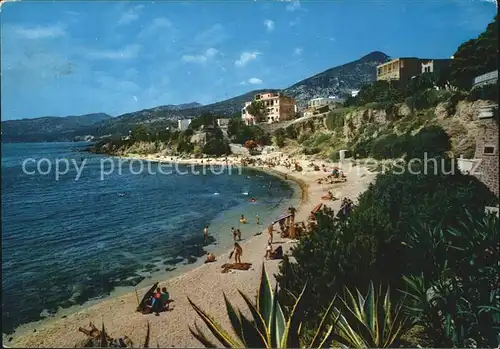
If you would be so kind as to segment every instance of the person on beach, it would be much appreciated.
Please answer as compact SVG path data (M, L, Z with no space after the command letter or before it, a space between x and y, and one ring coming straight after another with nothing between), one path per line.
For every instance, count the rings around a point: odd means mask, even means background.
M270 243L268 243L268 245L266 249L265 259L266 257L266 259L270 259L272 256L273 249L272 248L272 244Z
M204 230L203 233L204 231L204 236L205 242L208 242L208 226L209 225L205 226Z
M152 299L151 311L154 312L155 312L155 316L159 316L159 312L162 310L163 306L162 302L161 301L161 289L158 287L154 293Z
M169 294L165 286L161 290L161 294L160 298L163 306L163 310L169 310L170 299L169 298Z
M237 236L237 232L235 228L233 227L232 226L231 231L233 238L233 240L236 241Z
M258 214L257 213L256 218L257 225L260 225L260 218Z
M273 243L273 225L269 225L268 227L268 231L269 237L268 243L271 244Z
M239 229L237 229L236 234L237 232L237 237L238 241L241 241L241 230Z
M208 251L207 256L205 263L215 262L214 261L216 260L215 255L209 252Z
M231 254L231 256L234 252L234 255L235 263L241 263L241 259L242 253L243 252L241 246L236 242L235 242L233 251Z

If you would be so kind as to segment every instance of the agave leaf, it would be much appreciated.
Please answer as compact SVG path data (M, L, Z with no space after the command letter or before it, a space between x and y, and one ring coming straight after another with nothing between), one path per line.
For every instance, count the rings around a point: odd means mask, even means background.
M148 320L147 323L147 328L146 335L144 343L144 348L149 348L150 336L150 325Z
M374 298L374 287L372 282L370 280L368 291L365 300L363 308L363 312L365 317L366 324L371 334L374 344L378 343L377 318L377 307L376 302Z
M271 285L269 280L265 268L263 263L262 266L260 285L257 297L257 301L258 311L261 315L265 322L267 328L269 329L271 321L271 315L273 304L273 295Z
M228 348L233 347L241 348L243 346L233 338L217 323L206 313L194 303L193 303L188 296L188 301L196 312L201 318L205 323L209 329L214 335L221 343L224 347Z
M239 311L239 316L241 320L242 327L242 331L244 338L243 340L246 347L249 348L269 348L270 346L268 342L266 341L266 337L262 335L256 327L254 323L253 323L248 319Z
M267 338L267 331L266 326L264 320L261 315L258 311L256 307L250 300L247 295L238 290L238 291L242 297L245 301L251 312L257 329L261 335L262 336L266 338Z
M307 281L306 284L298 297L295 297L296 300L292 309L289 315L285 330L281 342L281 348L296 348L300 346L299 337L299 331L300 333L302 323L300 322L298 317L296 316L298 308L300 307L303 296L307 287Z
M242 330L241 320L234 310L234 309L232 305L227 298L224 292L223 295L228 315L230 319L233 329L240 339L244 338Z
M207 348L216 348L217 346L210 341L198 327L195 321L194 325L196 330L196 333L189 325L188 328L189 330L194 337Z
M272 348L277 348L282 338L278 338L279 332L277 329L277 309L279 306L277 297L275 297L273 293L272 296L272 303L270 316L270 320L268 330L268 338L270 338L271 349Z
M327 322L329 320L334 309L334 304L336 300L336 295L331 302L322 318L322 319L308 348L322 348L324 343L327 341L330 336L333 329L339 318L340 314L336 315L332 325L325 335L321 341L319 342Z
M285 317L282 309L279 303L280 302L276 302L277 307L276 312L276 334L277 346L279 346L282 341L282 338L286 336L286 330L287 330ZM276 294L275 297L277 299Z
M106 335L104 324L103 322L102 325L100 340L100 347L103 348L108 347L108 345Z

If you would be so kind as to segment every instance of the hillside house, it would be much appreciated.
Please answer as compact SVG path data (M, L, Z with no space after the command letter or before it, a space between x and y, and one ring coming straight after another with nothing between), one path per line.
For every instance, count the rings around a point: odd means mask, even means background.
M449 59L425 59L414 57L400 57L377 66L377 81L383 80L388 81L399 81L404 86L409 82L411 78L426 72L437 72L445 68L451 60Z
M296 101L292 98L279 93L262 93L254 96L254 101L261 101L263 102L267 112L266 116L261 120L247 112L247 107L253 102L246 102L242 110L242 118L246 125L251 125L262 122L273 123L294 119L297 111Z
M187 130L192 120L193 119L181 119L183 120L178 120L178 129L179 131L183 131Z

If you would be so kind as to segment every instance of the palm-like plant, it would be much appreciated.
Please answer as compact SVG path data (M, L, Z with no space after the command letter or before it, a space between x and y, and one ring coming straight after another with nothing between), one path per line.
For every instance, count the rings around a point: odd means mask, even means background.
M389 287L383 295L380 289L377 294L371 281L367 293L364 297L356 288L357 298L346 288L346 298L341 300L342 308L334 308L334 314L339 318L336 323L333 337L335 340L334 346L344 346L352 348L372 348L370 347L382 348L395 347L398 343L401 337L409 328L407 320L402 310L403 306L401 303L395 305L391 303Z
M233 337L229 332L225 330L210 316L188 298L191 305L215 337L223 346L233 348L251 347L268 348L295 348L300 347L300 337L302 326L299 314L304 293L307 285L303 289L296 301L289 315L285 317L283 310L277 298L277 290L273 290L263 264L262 268L261 279L256 305L252 303L248 296L239 291L252 315L252 321L244 316L240 310L236 310L224 295L228 315L237 338ZM334 328L334 324L328 324L332 314L334 301L332 301L315 332L312 340L308 347L313 348L323 348L329 344L329 339ZM194 329L189 327L190 333L206 347L217 347L199 328L195 322Z

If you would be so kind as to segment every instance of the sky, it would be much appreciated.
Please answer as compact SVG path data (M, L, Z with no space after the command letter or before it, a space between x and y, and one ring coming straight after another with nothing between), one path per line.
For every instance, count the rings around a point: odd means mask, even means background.
M255 89L270 88L285 88L303 79L335 66L355 60L373 51L381 51L392 57L411 56L430 58L449 58L461 43L477 36L492 20L497 10L495 0L362 0L336 1L288 0L220 1L201 0L197 1L51 1L26 1L7 3L1 7L1 120L54 116L63 116L102 112L115 116L125 113L162 105L195 102L207 104L236 96Z

